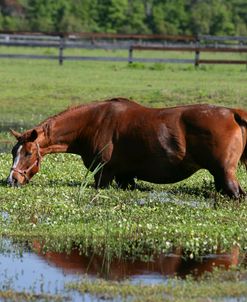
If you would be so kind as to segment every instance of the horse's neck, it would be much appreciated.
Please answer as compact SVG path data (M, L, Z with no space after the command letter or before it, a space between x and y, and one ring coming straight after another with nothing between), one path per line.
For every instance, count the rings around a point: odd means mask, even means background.
M79 123L78 115L71 116L67 114L56 118L45 123L40 125L41 131L40 129L41 135L39 137L38 142L40 145L43 155L54 153L62 153L67 152L70 145L76 138L78 134L82 127L81 123Z

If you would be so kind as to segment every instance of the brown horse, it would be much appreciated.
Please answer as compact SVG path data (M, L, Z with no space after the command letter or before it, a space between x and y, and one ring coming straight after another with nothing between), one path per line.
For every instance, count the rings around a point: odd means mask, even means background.
M232 109L210 105L192 105L161 109L148 108L124 98L118 98L110 100L83 105L69 109L44 121L36 127L21 134L11 131L19 142L12 148L13 164L8 180L9 184L13 186L26 184L39 170L42 157L49 153L68 152L80 155L86 167L93 171L97 165L102 164L102 168L95 176L95 183L97 187L107 187L114 179L121 188L134 187L134 178L156 183L172 183L185 179L200 169L206 169L214 176L216 189L232 197L238 198L244 194L236 178L236 170L240 159L247 167L247 112L239 109Z

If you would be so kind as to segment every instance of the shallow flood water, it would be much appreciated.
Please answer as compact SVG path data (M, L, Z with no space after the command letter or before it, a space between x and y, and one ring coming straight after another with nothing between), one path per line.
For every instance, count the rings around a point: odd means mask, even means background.
M112 259L110 263L106 261L102 257L94 255L80 255L76 249L69 254L49 252L44 255L40 250L40 245L36 242L33 244L36 252L25 249L20 253L8 240L7 245L7 250L5 245L5 252L0 254L0 290L6 290L11 289L19 292L23 291L35 293L57 294L73 301L101 301L87 294L82 296L75 292L67 292L64 285L69 282L79 280L83 277L92 278L104 278L114 280L123 280L127 278L131 283L137 283L154 284L164 282L171 276L177 276L184 277L188 274L199 275L206 271L210 271L216 266L223 266L226 268L238 262L238 250L234 248L232 254L209 255L199 260L185 260L182 255L179 249L174 253L169 255L159 255L152 261L147 262L117 259Z

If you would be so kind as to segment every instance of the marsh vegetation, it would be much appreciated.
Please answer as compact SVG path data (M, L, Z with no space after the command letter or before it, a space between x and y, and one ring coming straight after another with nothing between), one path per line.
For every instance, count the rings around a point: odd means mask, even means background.
M75 248L85 254L101 255L109 264L113 259L152 260L156 255L172 253L179 248L183 257L189 259L198 259L204 255L219 253L231 254L233 249L237 249L238 267L232 276L242 276L238 285L243 287L236 296L242 297L246 295L246 274L244 256L247 246L247 200L238 201L229 199L215 192L212 176L206 171L202 170L183 182L167 185L158 185L138 181L138 190L119 190L115 184L105 190L94 190L92 175L87 173L79 156L66 154L50 155L44 158L40 172L33 178L30 184L22 188L14 189L6 186L6 179L13 160L10 152L14 139L8 132L9 127L22 131L34 126L46 118L72 105L118 96L122 96L134 99L143 104L155 107L163 107L195 103L206 103L237 107L247 107L247 73L245 67L235 66L204 66L195 70L192 66L180 65L135 64L130 67L124 63L112 64L86 62L80 63L67 63L62 67L53 62L2 60L0 71L1 94L0 101L0 144L2 152L0 158L0 237L27 243L32 249L34 241L41 243L42 252L64 252L71 253ZM216 273L217 277L210 283L193 283L192 279L185 283L189 292L191 284L211 286L213 292L215 282L221 283L223 274ZM243 167L239 167L238 178L243 188L247 190L246 180L247 174ZM83 293L92 291L86 281L82 285L69 285ZM161 292L178 301L182 298L162 288ZM204 295L188 296L188 301L195 301ZM222 289L223 293L211 297L229 297L228 293ZM152 293L141 290L152 300ZM100 283L104 287L116 285ZM126 296L131 295L129 286Z

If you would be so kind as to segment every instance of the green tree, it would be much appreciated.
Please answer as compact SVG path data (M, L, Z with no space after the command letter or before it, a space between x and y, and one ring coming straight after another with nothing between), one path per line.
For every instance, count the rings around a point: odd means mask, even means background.
M143 2L143 0L129 0L128 3L128 10L127 14L126 19L123 26L122 27L122 32L125 33L137 33L135 34L151 33L151 31L149 30L146 18L145 10L145 6Z
M34 31L46 31L44 32L54 31L53 18L52 19L54 12L53 8L54 4L54 1L44 0L37 0L39 1L34 0L30 0L28 1L27 14L27 18L29 19L30 29Z
M231 5L229 5L223 1L217 1L213 0L212 13L212 19L211 23L210 34L215 35L234 35L235 33L235 28L234 24L232 20L232 16Z
M98 22L101 30L114 33L121 31L124 27L126 22L128 21L126 17L128 12L128 0L98 0L98 12L99 10L98 19L99 17Z
M231 9L233 13L233 22L235 26L236 30L236 34L246 36L247 34L247 1L245 0L232 0L232 7Z
M4 18L1 11L0 12L0 30L3 30L3 20Z
M85 31L123 33L152 33L175 34L189 34L194 33L220 35L247 35L247 0L241 0L160 0L54 0L0 0L0 28L5 29L43 31L47 32L54 31Z
M100 31L99 25L98 22L99 18L98 1L96 0L73 0L71 3L71 12L75 18L80 24L81 30L84 31L88 32L93 31Z
M191 29L192 33L196 34L197 33L201 34L222 35L231 35L235 33L235 27L232 16L231 4L221 0L211 0L199 1L199 0L194 2L191 6Z
M209 34L210 30L211 17L211 11L209 3L205 2L199 2L198 0L198 2L191 6L191 23L190 27L193 34Z
M152 15L153 21L153 31L158 33L169 34L181 34L186 32L187 22L188 24L188 18L186 14L185 8L185 4L184 0L173 1L171 0L160 1L156 0L153 5Z

